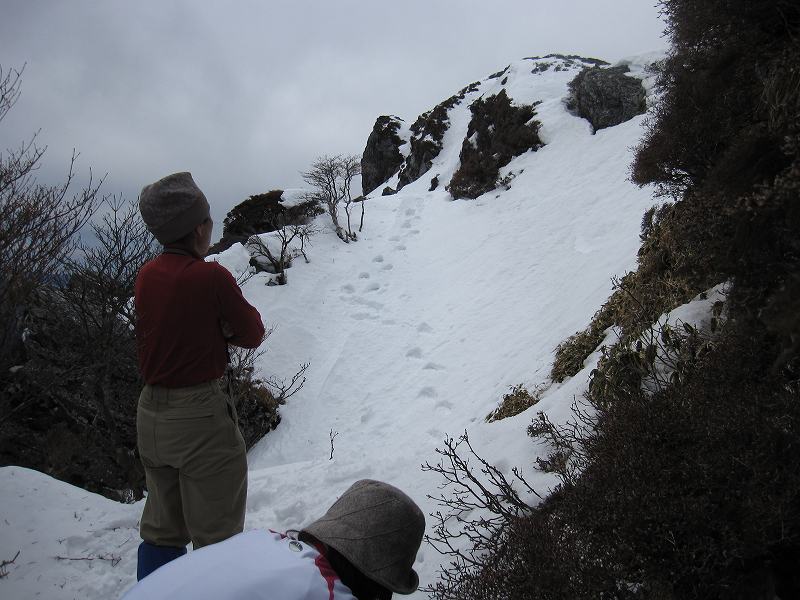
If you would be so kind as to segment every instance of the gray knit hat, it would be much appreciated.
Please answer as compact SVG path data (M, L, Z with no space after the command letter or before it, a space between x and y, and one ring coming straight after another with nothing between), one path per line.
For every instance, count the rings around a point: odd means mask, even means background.
M165 244L176 241L189 233L198 225L205 221L210 215L209 203L188 172L181 172L170 175L143 188L140 195L139 208L143 219L147 227L160 243Z
M405 594L413 593L419 585L419 577L412 567L424 534L425 522L423 513L411 498L397 488L386 483L364 479L356 482L334 503L322 517L309 525L303 530L336 550L366 576L394 592Z

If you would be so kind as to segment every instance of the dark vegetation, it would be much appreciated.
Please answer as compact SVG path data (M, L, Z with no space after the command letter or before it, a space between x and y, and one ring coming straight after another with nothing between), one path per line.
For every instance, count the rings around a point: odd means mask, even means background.
M464 198L476 198L482 194L495 189L499 183L499 170L510 162L513 158L531 150L536 150L543 145L538 134L540 123L534 119L536 106L514 106L504 90L501 90L497 95L475 100L470 107L472 116L460 154L460 168L455 172L447 189L455 199Z
M266 193L253 195L236 206L226 216L223 223L223 237L209 250L209 254L219 253L229 248L237 242L244 243L251 235L275 231L287 226L296 225L304 225L323 212L318 202L312 199L290 206L285 206L281 201L283 190L272 190Z
M116 500L132 501L142 497L145 477L136 451L135 419L137 399L142 385L137 369L133 302L135 278L140 266L159 251L140 218L136 205L117 198L100 196L100 183L91 182L75 192L74 157L65 182L57 186L40 185L35 176L45 151L36 146L35 137L17 149L0 154L0 465L15 465L32 468ZM262 381L253 377L253 353L234 353L231 386L249 447L280 421L276 409L301 386L304 368L289 382L273 379ZM21 73L0 70L0 122L20 96Z
M539 402L543 390L538 388L530 391L522 384L518 384L511 387L509 391L503 397L499 407L486 416L485 421L492 422L516 415L524 411Z
M512 486L499 471L473 455L466 439L447 442L441 463L430 468L441 474L452 493L439 498L443 508L432 542L453 560L431 592L439 599L615 598L784 600L800 597L800 402L800 234L800 5L786 1L736 3L662 0L673 50L658 68L659 102L650 118L631 171L636 184L656 183L664 201L644 215L638 270L617 281L614 294L595 316L590 327L560 346L552 378L558 381L575 373L609 327L615 327L620 341L604 349L585 396L576 400L576 421L559 427L540 414L528 429L532 437L550 451L537 467L558 477L558 486L538 505L530 500L532 491L521 479ZM657 317L721 281L726 283L726 302L715 307L707 330L659 325ZM487 517L465 516L476 507ZM470 544L462 548L459 532Z
M468 93L474 92L479 86L479 82L474 82L432 109L422 114L410 127L412 134L410 142L410 153L400 170L398 190L408 184L416 180L431 168L433 159L442 151L442 140L449 126L448 111L460 103Z

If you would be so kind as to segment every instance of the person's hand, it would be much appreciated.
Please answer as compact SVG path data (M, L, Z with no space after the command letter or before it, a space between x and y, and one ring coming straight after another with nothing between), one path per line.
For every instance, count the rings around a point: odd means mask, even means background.
M232 328L228 322L221 320L220 323L221 330L224 338L227 340L234 336L234 332Z

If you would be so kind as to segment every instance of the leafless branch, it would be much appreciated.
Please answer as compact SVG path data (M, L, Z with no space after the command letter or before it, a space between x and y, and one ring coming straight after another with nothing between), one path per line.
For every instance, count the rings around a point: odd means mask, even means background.
M329 460L333 460L334 450L334 440L339 434L339 432L334 432L332 428L329 433L330 443L330 453Z
M267 379L265 383L274 391L273 394L279 404L283 404L294 395L301 390L306 380L305 373L310 365L310 363L305 363L300 366L299 371L293 375L288 383L284 379L280 379L274 376Z
M313 187L315 191L310 195L324 204L327 208L337 234L345 242L355 241L357 237L351 226L350 211L353 200L351 189L353 179L360 174L360 159L355 156L336 155L320 157L312 164L308 171L301 173L304 181ZM344 206L347 218L347 229L342 228L339 222L339 215L338 210L340 205Z
M110 555L92 555L85 557L72 557L56 556L55 559L62 561L87 561L89 562L97 560L109 562L112 566L112 567L116 567L122 559L118 556L112 554Z
M21 551L19 549L11 560L3 560L0 563L0 579L4 578L8 576L8 572L7 567L12 564L14 564L16 560L19 556Z
M440 553L452 559L451 568L443 568L442 577L454 576L461 569L480 566L482 553L495 547L504 529L505 524L530 514L531 506L525 502L514 487L513 482L520 484L525 491L540 499L538 492L529 485L518 469L512 469L513 479L509 480L501 471L489 463L475 452L466 432L457 441L449 437L444 440L445 448L436 450L442 459L435 465L423 464L422 470L437 473L444 481L439 487L442 491L438 496L428 496L442 508L432 513L435 523L432 534L426 537L427 543ZM476 460L475 468L469 463Z

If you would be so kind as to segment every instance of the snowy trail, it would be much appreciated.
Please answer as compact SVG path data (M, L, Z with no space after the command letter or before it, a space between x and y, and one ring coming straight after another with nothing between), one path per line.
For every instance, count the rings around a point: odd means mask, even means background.
M311 265L299 265L285 289L258 290L255 281L247 291L270 321L284 322L286 308L273 297L284 293L292 296L291 309L305 315L321 346L309 347L278 327L269 345L284 349L283 364L268 352L264 368L289 373L293 360L311 360L308 388L283 409L284 422L250 453L253 487L247 525L296 527L315 517L357 477L384 479L408 491L428 514L436 508L425 495L435 493L438 480L418 467L432 461L445 436L469 431L478 449L508 468L519 466L528 471L538 449L524 433L531 414L488 426L482 420L512 384L544 382L556 344L584 325L610 292L610 278L633 266L640 218L650 194L631 186L618 193L625 169L607 146L621 141L592 136L582 127L582 134L597 146L582 159L605 164L573 173L565 186L549 167L575 155L567 145L554 149L541 168L531 157L516 185L500 198L483 198L473 202L451 202L446 193L422 191L413 184L396 196L374 199L367 204L367 228L359 242L345 246L331 236L314 248ZM418 565L423 581L432 582L440 558L424 547ZM557 402L550 399L556 420L567 417L576 390L567 386ZM330 461L330 430L336 431L334 459ZM620 139L638 129L638 123L630 123ZM531 475L546 486L551 481Z
M579 376L549 388L538 406L516 417L488 425L483 420L513 384L533 386L546 381L555 345L585 325L611 292L611 278L634 268L641 215L652 203L650 190L637 188L627 181L631 150L642 133L642 116L593 136L586 122L567 113L561 101L573 72L552 72L530 77L530 60L512 64L506 89L517 102L544 101L537 108L547 146L517 158L503 170L517 174L509 190L498 190L471 201L452 201L443 189L428 192L431 177L438 173L445 183L458 166L458 151L469 121L467 102L452 109L446 148L427 175L391 196L368 199L364 230L356 243L344 244L328 229L312 239L308 265L300 258L288 272L288 286L267 287L263 275L254 276L242 289L274 330L259 366L263 375L291 376L302 363L310 362L305 388L281 408L282 423L249 452L250 478L246 527L297 528L320 515L352 482L360 478L384 479L406 491L428 514L436 508L426 495L436 493L439 479L420 470L421 463L434 462L445 435L457 436L467 429L477 451L506 470L518 465L543 492L553 480L530 471L537 454L544 451L529 439L525 430L536 410L545 410L554 422L568 419L573 398L583 392L593 359ZM22 553L0 584L2 598L113 598L134 582L140 504L120 505L23 469L0 469L0 560ZM442 557L423 545L416 566L424 586L433 582ZM247 268L247 255L234 247L218 259L233 271ZM58 561L64 543L72 556L114 556L117 560ZM500 79L487 80L470 98L500 90ZM71 516L88 506L93 525ZM35 515L25 508L40 499ZM336 432L332 461L330 431Z

